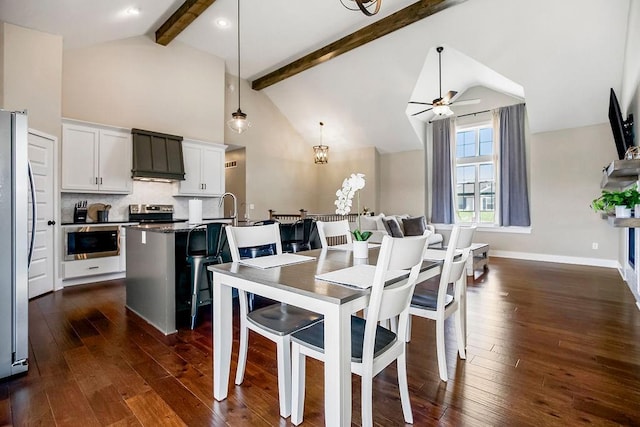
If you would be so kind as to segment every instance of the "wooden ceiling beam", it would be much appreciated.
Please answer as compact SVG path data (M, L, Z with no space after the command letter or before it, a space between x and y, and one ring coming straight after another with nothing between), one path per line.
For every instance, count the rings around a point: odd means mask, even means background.
M186 0L160 27L155 33L156 43L166 46L185 29L201 14L212 4L216 1L214 0Z
M465 2L467 0L421 0L400 10L330 44L300 58L280 68L257 79L252 82L252 89L260 90L265 88L347 52L441 11L452 6Z

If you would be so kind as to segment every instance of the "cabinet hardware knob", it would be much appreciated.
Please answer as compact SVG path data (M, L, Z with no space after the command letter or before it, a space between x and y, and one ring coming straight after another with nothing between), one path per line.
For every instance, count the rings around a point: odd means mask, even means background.
M52 226L50 225L55 225L56 223L56 221L54 220L49 220L47 223L47 225Z

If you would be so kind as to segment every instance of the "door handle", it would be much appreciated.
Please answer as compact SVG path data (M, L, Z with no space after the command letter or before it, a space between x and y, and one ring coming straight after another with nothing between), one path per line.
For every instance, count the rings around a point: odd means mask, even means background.
M56 225L56 221L54 220L49 220L47 223L47 225L52 226L52 225Z

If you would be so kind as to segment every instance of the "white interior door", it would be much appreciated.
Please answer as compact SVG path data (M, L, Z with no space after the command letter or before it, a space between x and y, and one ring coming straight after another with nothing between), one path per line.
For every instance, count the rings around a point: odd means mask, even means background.
M32 259L29 271L29 299L54 290L54 232L55 228L54 207L54 150L55 138L30 130L28 139L29 143L28 152L33 174L36 191L37 210L36 221L36 234ZM29 200L29 239L31 236L31 200Z

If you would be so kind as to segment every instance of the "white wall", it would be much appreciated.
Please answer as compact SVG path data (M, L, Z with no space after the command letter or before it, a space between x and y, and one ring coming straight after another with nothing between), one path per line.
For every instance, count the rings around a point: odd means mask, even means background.
M178 135L193 139L222 143L224 138L224 61L210 54L194 49L176 41L165 47L157 44L144 35L78 49L64 50L63 95L63 116L69 118L129 128L138 128Z
M273 209L281 213L297 213L300 208L312 209L315 205L315 175L311 147L304 141L287 120L264 93L252 90L246 81L241 80L241 107L252 125L245 133L237 134L225 126L225 143L246 147L246 204L255 206L248 214L252 220L267 219L269 214L268 210ZM227 84L225 112L225 121L231 118L231 114L238 109L237 86L237 77L227 75ZM230 90L229 85L234 85L234 92Z
M416 150L393 154L385 154L380 156L380 178L381 186L379 211L386 214L409 214L413 216L425 215L425 155L424 150Z
M1 75L0 85L1 89L0 107L9 110L28 110L28 117L29 127L60 138L62 58L62 37L9 24L0 22L0 31L2 39L2 56L0 61Z
M359 192L360 204L360 211L365 207L370 211L377 212L379 208L380 179L379 168L379 156L377 151L373 146L348 150L330 149L328 163L323 165L316 165L311 161L316 172L315 195L315 206L312 212L323 213L334 213L336 208L334 203L336 199L336 191L341 187L344 180L355 173L361 173L365 175L365 188ZM352 213L357 211L355 198L353 202Z

